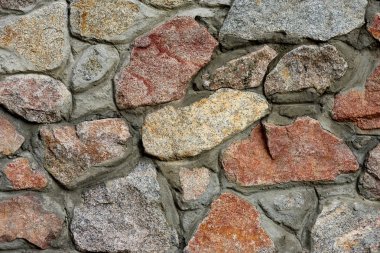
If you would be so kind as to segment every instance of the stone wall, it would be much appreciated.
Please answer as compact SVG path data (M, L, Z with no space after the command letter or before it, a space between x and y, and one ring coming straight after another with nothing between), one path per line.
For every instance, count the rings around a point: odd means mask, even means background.
M172 252L204 253L289 252L380 252L380 46L380 1L353 0L91 0L0 0L0 250L4 252Z

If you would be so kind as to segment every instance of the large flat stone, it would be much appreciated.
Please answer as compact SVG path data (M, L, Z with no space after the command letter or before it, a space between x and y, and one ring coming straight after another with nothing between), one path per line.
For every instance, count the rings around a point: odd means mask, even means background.
M154 105L180 99L184 97L189 83L194 75L204 66L207 64L210 59L214 49L217 45L217 41L212 37L205 27L201 26L192 17L177 17L160 26L156 27L147 35L137 38L134 43L129 64L122 68L115 80L116 101L117 105L120 109L125 109L148 105Z
M31 122L44 123L49 123L61 121L63 119L67 119L71 110L72 102L71 94L64 84L61 82L48 76L33 74L27 74L23 75L19 75L7 76L0 81L0 104L6 107L7 109Z
M14 125L5 118L1 116L0 117L0 140L1 138L0 145L0 157L4 156L11 155L17 151L21 146L23 143L25 139L16 129Z
M275 36L281 35L282 42L294 39L307 38L323 41L326 41L335 36L346 34L355 29L360 27L365 23L364 19L367 4L367 0L353 0L349 1L341 0L330 1L318 0L293 0L289 1L267 0L254 1L250 0L235 0L220 31L220 38L222 43L226 43L229 38L236 38L246 40L260 40L271 39Z
M167 106L161 109L147 115L142 130L142 138L144 147L146 152L161 159L167 160L180 159L197 155L206 150L209 150L216 146L229 137L243 130L251 124L263 117L268 113L268 104L264 97L255 93L224 89L220 89L209 97L196 102L189 106L181 108L175 108L171 106Z
M0 25L0 73L12 73L22 71L43 71L56 69L66 61L70 52L69 38L67 26L67 5L65 1L58 1L42 7L24 16L9 16L1 20Z
M347 63L334 46L326 44L321 46L309 45L300 46L285 54L280 60L277 65L267 76L264 87L266 95L272 95L276 93L283 93L299 91L309 88L314 88L320 95L333 83L344 75L348 67Z
M341 174L358 171L359 167L356 158L344 141L338 138L329 132L323 129L318 121L307 117L297 119L293 124L285 126L279 126L271 124L267 124L254 128L249 138L234 143L229 146L222 156L222 163L228 180L242 186L269 185L291 182L324 181L333 181Z
M74 241L78 249L82 251L101 252L174 252L170 250L172 246L176 246L177 242L177 235L174 229L169 226L164 213L161 208L160 186L157 180L157 175L156 170L152 162L148 161L141 161L137 167L126 177L112 180L88 190L84 194L84 203L75 207L73 219L71 225Z

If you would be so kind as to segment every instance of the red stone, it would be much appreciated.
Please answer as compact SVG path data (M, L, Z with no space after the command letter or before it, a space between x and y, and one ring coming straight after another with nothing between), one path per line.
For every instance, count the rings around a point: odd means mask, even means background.
M45 210L39 197L31 195L22 195L5 200L0 202L0 242L10 242L19 239L24 239L33 244L43 249L48 248L51 242L59 236L63 227L64 221L63 219L53 212Z
M254 128L249 138L232 144L224 153L222 157L222 162L226 175L229 180L242 186L265 185L271 185L282 183L302 181L333 181L339 175L343 173L356 172L359 167L355 157L343 140L339 139L322 128L318 121L307 117L296 119L293 124L286 126L280 126L269 124L265 124L265 134L262 126Z
M195 234L184 251L188 253L197 252L207 253L224 252L275 252L275 247L271 239L265 230L261 227L260 220L260 213L250 203L231 193L223 193L220 197L213 202L209 213L199 226Z
M374 17L373 18L372 22L369 23L367 28L368 30L372 35L375 39L380 40L380 13L376 13Z
M340 121L353 121L359 128L364 129L373 129L380 128L380 66L378 66L368 78L365 85L364 90L351 89L346 92L339 94L335 97L333 112L333 119Z
M40 190L46 187L48 182L44 174L40 171L35 171L31 168L31 164L27 158L17 158L11 162L7 164L7 165L3 171L5 175L9 181L13 189L18 190L25 189L29 189Z
M0 116L0 156L6 155L10 155L17 151L20 148L24 141L24 137L18 133L16 129L13 124L3 117Z
M180 99L185 95L188 85L192 78L201 68L207 64L211 57L213 50L217 46L217 42L209 33L205 27L201 26L191 17L177 17L152 30L148 35L140 37L135 40L131 55L130 64L121 70L115 81L116 85L116 101L119 108L124 109L147 105L153 105Z

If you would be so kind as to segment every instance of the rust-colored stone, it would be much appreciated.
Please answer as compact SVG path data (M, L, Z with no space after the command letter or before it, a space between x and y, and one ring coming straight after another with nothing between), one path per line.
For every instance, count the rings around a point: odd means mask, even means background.
M24 137L18 133L16 129L11 122L10 122L6 119L0 115L0 157L6 155L10 155L17 151L20 148L24 141Z
M339 174L358 171L358 164L355 157L343 140L339 139L322 128L318 121L307 117L296 119L293 124L286 126L278 126L270 124L265 124L266 137L262 126L254 128L249 138L232 144L223 154L222 161L226 175L229 180L242 186L265 185L270 185L281 183L300 181L333 181Z
M217 42L209 33L206 28L201 26L192 17L177 17L154 29L147 35L136 39L132 51L130 64L121 70L116 79L116 101L119 108L124 109L147 105L152 105L180 99L185 95L188 84L192 77L210 60L213 50L217 46Z
M10 242L21 238L43 249L48 248L51 242L59 236L63 226L64 220L55 213L45 210L39 197L32 195L23 195L4 200L0 202L0 242Z
M380 40L380 13L376 13L373 18L372 21L367 24L367 29L375 39Z
M380 128L380 66L378 66L368 78L365 85L364 90L351 89L343 93L338 94L335 98L333 112L333 119L340 121L353 121L359 128L364 129L373 129Z
M216 200L211 204L211 210L208 215L199 226L193 238L189 241L188 245L185 249L186 253L199 252L205 253L226 252L232 253L237 252L275 252L275 247L272 240L260 224L260 214L253 206L246 201L231 193L224 193Z
M26 189L31 189L40 190L46 187L48 182L44 174L40 171L36 171L31 168L31 164L27 158L18 158L7 164L3 171L5 175L9 181L13 189L17 190Z

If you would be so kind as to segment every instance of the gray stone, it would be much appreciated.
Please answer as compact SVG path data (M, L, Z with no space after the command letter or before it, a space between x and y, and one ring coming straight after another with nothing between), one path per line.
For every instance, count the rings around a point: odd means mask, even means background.
M310 88L314 88L320 95L333 83L344 75L348 67L347 62L340 55L337 49L331 45L326 44L321 46L309 45L300 46L285 54L274 69L267 76L264 86L266 95L272 95L276 93L282 93L300 91Z
M106 83L99 85L88 90L84 92L80 93L74 95L74 108L71 117L73 118L77 118L93 113L91 114L107 111L116 111L116 107L114 103L113 94L113 87L111 82L107 81Z
M197 155L206 150L209 150L216 146L229 137L243 130L251 124L263 117L268 113L268 104L264 97L256 93L225 89L220 89L209 97L196 102L189 106L177 109L171 106L167 106L146 116L142 131L142 138L144 147L146 152L159 158L165 160L173 160Z
M333 37L345 34L363 25L364 21L367 0L353 0L349 1L341 0L330 1L318 0L260 0L256 1L250 0L236 0L233 4L229 13L220 32L220 38L222 43L226 43L229 38L236 38L246 40L259 40L272 39L277 35L282 35L280 38L284 41L303 38L310 38L315 40L326 41Z
M358 186L359 188L360 193L365 197L372 200L380 200L380 180L377 178L366 172L360 177Z
M380 203L345 198L339 199L330 199L323 203L322 211L317 218L311 233L312 245L311 253L324 252L338 253L349 252L379 252L380 248L379 241L380 243Z
M31 10L34 7L38 0L0 0L0 9L10 10L25 11Z
M186 5L190 4L193 1L189 0L142 0L142 2L153 6L159 8L173 9L176 8Z
M57 1L36 10L24 16L17 16L11 15L2 19L0 23L0 73L13 73L21 71L40 71L53 70L61 66L68 58L70 52L69 37L67 26L67 4L63 1Z
M314 104L294 104L292 105L281 105L278 110L280 115L292 118L302 116L313 116L317 115L321 111L319 106Z
M177 236L175 230L168 225L164 214L161 208L161 202L159 192L160 186L157 180L157 175L155 167L150 161L144 160L126 177L112 180L90 189L84 193L84 203L79 206L75 207L73 219L71 225L74 241L78 249L82 251L105 252L169 252L171 246L177 246Z
M332 185L330 185L316 186L316 190L320 199L325 199L338 196L352 197L353 198L357 196L358 195L356 189L356 183L354 184Z
M73 70L72 80L73 86L73 91L78 92L85 90L90 87L97 84L100 81L115 68L119 60L119 55L117 50L113 46L98 44L100 45L91 46L84 50L82 54L76 64Z
M212 7L217 6L230 6L232 4L232 0L199 0L199 2L200 4Z

